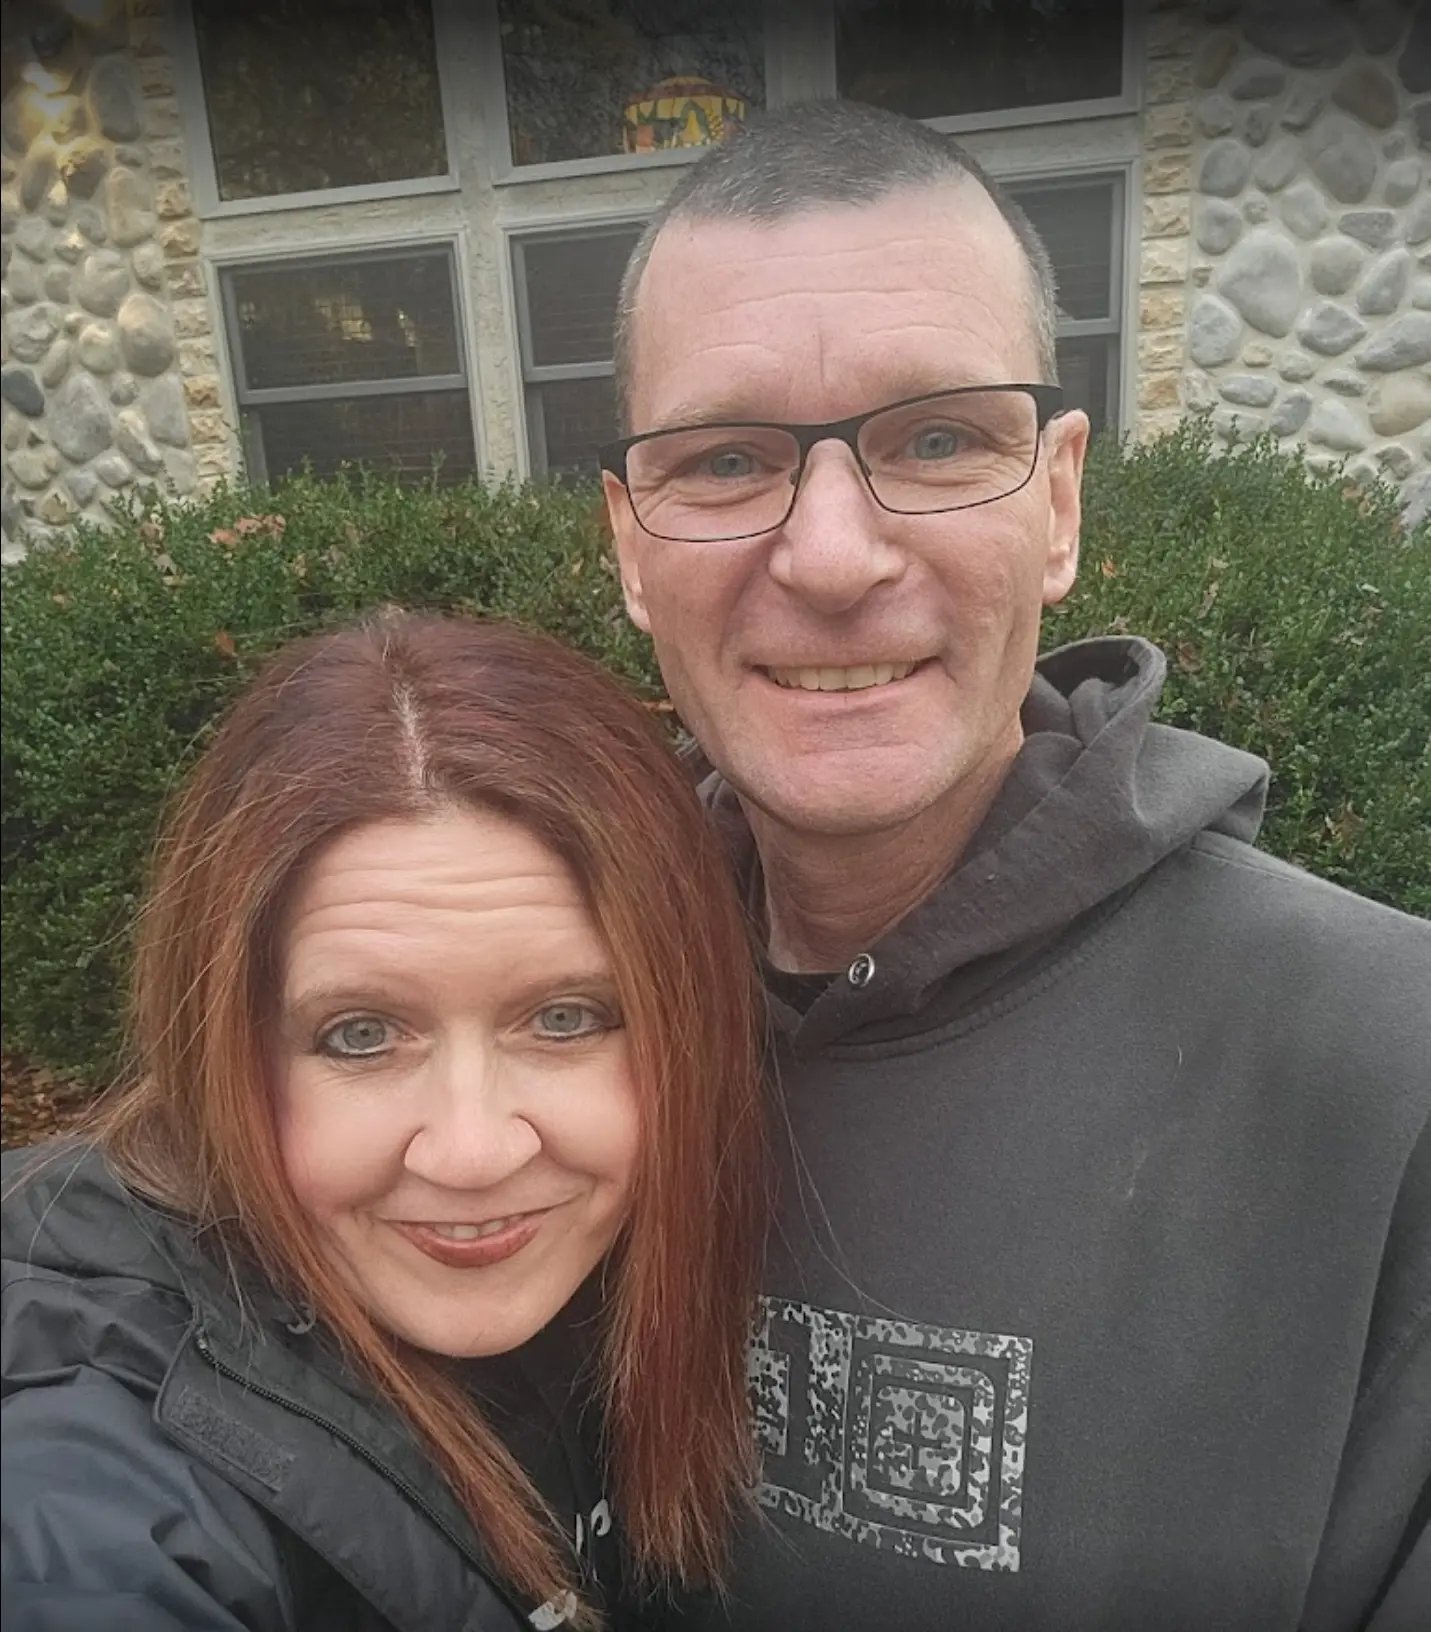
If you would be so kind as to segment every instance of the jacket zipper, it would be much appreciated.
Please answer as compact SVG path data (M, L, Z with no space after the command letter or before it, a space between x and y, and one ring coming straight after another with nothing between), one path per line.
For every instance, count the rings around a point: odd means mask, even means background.
M253 1394L325 1429L387 1480L452 1543L467 1561L505 1598L506 1594L492 1579L487 1565L473 1550L470 1545L405 1478L386 1465L358 1439L317 1412L270 1389L222 1361L214 1352L206 1333L199 1329L193 1339L196 1351L216 1373L240 1385Z

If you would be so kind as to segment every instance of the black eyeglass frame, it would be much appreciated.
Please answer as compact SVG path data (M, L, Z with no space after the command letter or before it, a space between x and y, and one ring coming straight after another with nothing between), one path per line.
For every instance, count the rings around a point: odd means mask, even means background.
M837 440L849 448L873 501L887 513L902 515L932 515L974 508L1009 497L1027 485L1037 467L1038 442L1027 475L1016 486L990 498L927 510L901 510L882 501L858 446L858 435L867 422L884 414L921 403L965 395L1020 392L1034 400L1039 438L1051 420L1065 411L1063 388L1051 384L999 383L990 385L959 387L919 395L883 405L869 411L832 422L797 424L746 419L697 423L643 432L598 447L599 468L613 475L631 494L626 460L631 449L643 443L681 432L709 430L768 429L791 434L797 445L799 460L790 476L791 496L787 509L780 519L756 531L694 541L651 531L637 513L637 521L650 536L672 542L733 542L760 536L784 524L794 509L810 450L822 441Z

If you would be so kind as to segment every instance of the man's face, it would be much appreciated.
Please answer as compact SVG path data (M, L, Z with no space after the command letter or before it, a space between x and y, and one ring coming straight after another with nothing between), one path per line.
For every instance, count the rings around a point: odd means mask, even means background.
M1018 716L1035 660L1041 607L1063 598L1077 571L1078 488L1089 427L1079 412L1050 423L1031 480L1018 492L977 508L927 515L894 515L876 505L848 448L830 440L811 449L795 506L782 527L740 542L675 543L646 533L615 477L605 477L628 606L635 623L651 633L670 694L685 724L745 799L792 832L855 834L889 830L985 779L995 784L1020 743ZM826 422L950 387L1039 380L1023 260L1014 237L982 191L970 185L897 194L874 205L813 210L773 224L736 221L673 222L659 237L641 284L630 395L635 432L716 420ZM790 671L818 669L821 687L857 683L862 689L802 689Z

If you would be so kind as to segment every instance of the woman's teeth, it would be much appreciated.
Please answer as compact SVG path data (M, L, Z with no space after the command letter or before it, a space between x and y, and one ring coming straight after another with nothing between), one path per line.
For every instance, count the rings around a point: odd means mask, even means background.
M868 689L907 677L919 664L912 662L878 664L847 668L827 667L770 667L766 672L776 684L789 689L832 692Z
M429 1224L424 1227L442 1238L457 1241L472 1241L499 1233L525 1215L512 1215L508 1217L477 1224Z

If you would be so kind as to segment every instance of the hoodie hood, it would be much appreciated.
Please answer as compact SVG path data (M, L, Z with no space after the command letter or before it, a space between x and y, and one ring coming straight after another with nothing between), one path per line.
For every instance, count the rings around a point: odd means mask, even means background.
M776 1001L776 1019L803 1053L887 1022L918 1015L958 971L996 959L1014 962L1133 885L1166 857L1208 830L1251 843L1260 825L1269 778L1265 761L1190 732L1151 722L1166 676L1166 659L1156 647L1141 638L1092 639L1058 649L1041 659L1022 712L1025 741L991 809L954 868L939 886L868 951L875 971L862 987L840 977L800 1016ZM754 905L763 899L758 857L734 789L717 775L703 783L703 797L731 843Z

